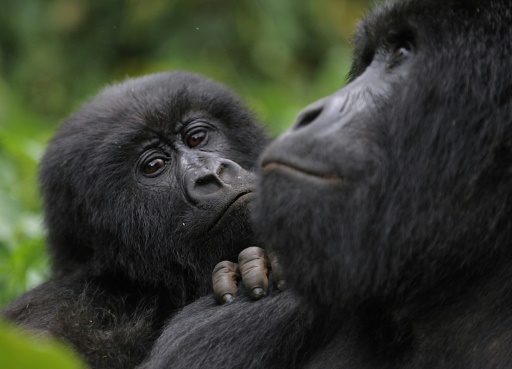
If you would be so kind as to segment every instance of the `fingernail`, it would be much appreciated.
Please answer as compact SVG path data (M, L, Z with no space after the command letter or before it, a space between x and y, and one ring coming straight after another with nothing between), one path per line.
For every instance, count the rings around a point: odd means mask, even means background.
M252 289L251 293L251 297L254 299L258 299L262 298L266 294L264 290L261 288L257 287L253 289Z
M232 294L227 293L222 296L222 303L224 304L232 302L234 298Z
M287 285L285 281L283 280L282 280L278 282L277 286L280 291L283 291L287 289Z

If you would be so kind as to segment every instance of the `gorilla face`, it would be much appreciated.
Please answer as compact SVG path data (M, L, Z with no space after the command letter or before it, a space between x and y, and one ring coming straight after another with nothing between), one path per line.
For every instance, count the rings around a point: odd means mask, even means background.
M293 128L271 144L262 157L262 178L256 204L256 221L270 249L283 254L281 259L291 285L308 301L325 306L356 306L363 301L405 301L413 295L458 278L480 272L494 264L484 262L509 253L506 246L511 240L511 114L510 38L510 14L506 2L452 1L405 2L382 6L369 15L359 27L350 83L340 91L312 105L301 114ZM489 32L490 19L502 20L494 22L495 32ZM482 5L489 9L483 19L480 15Z
M130 278L152 282L174 283L173 278L197 279L206 286L215 263L222 259L235 257L241 249L253 243L253 232L248 220L247 204L252 196L254 176L252 170L257 157L267 142L264 132L243 105L220 85L195 75L186 73L163 73L131 80L109 87L69 119L54 138L42 162L41 178L50 242L57 270L71 270L78 264L90 264L93 272L127 273Z

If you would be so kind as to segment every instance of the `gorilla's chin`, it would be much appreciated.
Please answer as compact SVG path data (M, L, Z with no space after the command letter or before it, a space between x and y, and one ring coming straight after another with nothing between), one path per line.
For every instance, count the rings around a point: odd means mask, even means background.
M246 191L238 194L227 202L225 207L222 208L215 217L214 220L208 228L207 233L217 233L222 232L225 228L230 226L230 223L235 222L246 221L245 214L247 214L247 208L249 204L252 200L254 196L253 191Z

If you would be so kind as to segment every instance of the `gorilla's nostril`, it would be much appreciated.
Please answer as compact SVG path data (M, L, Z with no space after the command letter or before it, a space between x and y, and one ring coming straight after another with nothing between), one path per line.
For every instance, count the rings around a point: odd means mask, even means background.
M219 177L220 176L222 171L223 171L226 166L226 164L222 163L218 166L216 173Z
M323 109L323 105L322 105L314 107L310 108L309 108L302 112L299 116L296 123L295 124L295 129L303 127L308 125L314 121L321 113Z
M208 177L201 177L196 180L196 184L199 185L204 185L210 182L210 178L209 180Z
M195 184L199 186L203 186L208 185L212 183L219 182L218 176L211 172L207 172L202 175L196 178L195 183Z

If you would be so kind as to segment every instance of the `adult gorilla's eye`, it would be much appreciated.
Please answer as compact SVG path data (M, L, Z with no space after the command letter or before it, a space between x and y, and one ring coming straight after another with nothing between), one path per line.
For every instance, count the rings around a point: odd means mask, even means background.
M158 158L150 161L144 165L142 171L143 169L144 174L149 175L155 174L156 173L162 168L166 165L166 161L164 159Z
M390 67L394 67L400 64L410 57L413 51L412 45L407 42L397 42L393 48L392 51L388 65Z
M197 146L202 143L205 139L207 135L207 131L204 129L199 129L201 130L196 130L194 131L186 137L186 143L188 147L193 148Z
M395 58L403 58L409 56L410 52L411 52L409 48L404 46L400 47L399 47L394 50L393 54Z
M393 54L394 59L397 60L403 59L410 56L414 49L412 44L409 40L405 39L405 41L402 37L402 39L397 39L389 41L391 45L394 45L392 54Z

